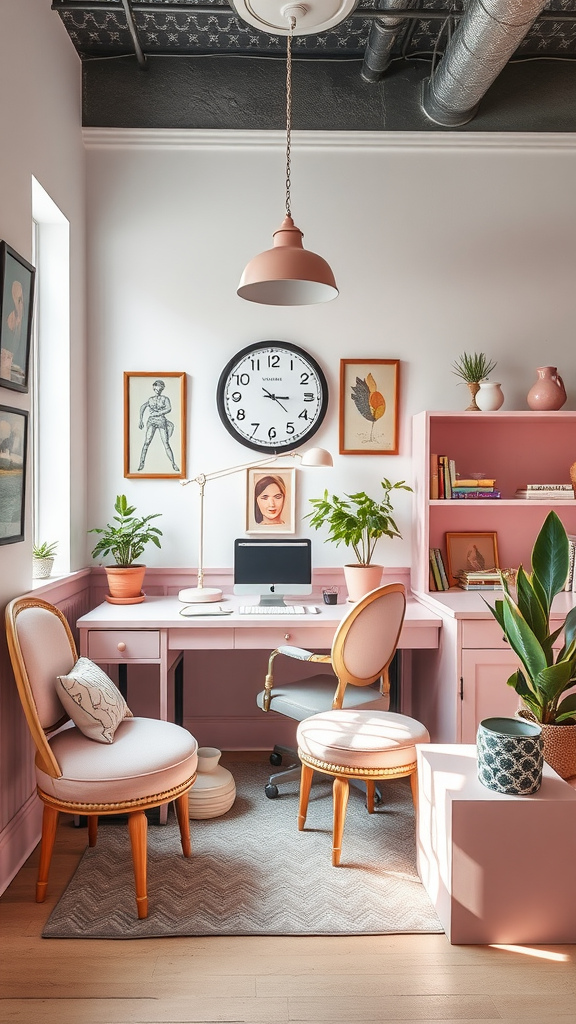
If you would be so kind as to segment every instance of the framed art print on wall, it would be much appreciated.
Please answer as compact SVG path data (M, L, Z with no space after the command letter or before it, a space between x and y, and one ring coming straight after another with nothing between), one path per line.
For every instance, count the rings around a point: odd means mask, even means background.
M481 572L500 567L496 532L446 532L446 547L448 576L450 585L456 585L458 572Z
M295 467L266 469L261 467L250 467L246 474L246 532L251 534L272 533L295 534Z
M399 360L377 359L353 360L344 359L340 364L339 454L397 455L399 450L398 428L399 418Z
M16 252L5 241L0 241L0 385L21 392L28 392L30 352L34 299L35 268Z
M27 456L28 413L21 410L0 406L0 545L24 541L26 464Z
M158 373L144 372L124 372L124 476L128 478L163 479L173 478L182 480L186 475L186 374L177 372Z

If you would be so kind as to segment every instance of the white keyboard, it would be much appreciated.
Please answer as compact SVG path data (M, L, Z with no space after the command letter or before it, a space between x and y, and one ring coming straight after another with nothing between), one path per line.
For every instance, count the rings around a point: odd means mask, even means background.
M292 605L287 606L248 605L250 606L241 606L237 609L240 615L252 615L259 616L264 615L283 616L306 615L306 610L305 606Z

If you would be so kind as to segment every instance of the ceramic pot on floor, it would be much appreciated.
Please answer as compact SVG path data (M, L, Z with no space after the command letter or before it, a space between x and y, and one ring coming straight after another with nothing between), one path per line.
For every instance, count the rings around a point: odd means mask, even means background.
M236 788L234 779L230 771L219 764L221 752L217 747L199 747L198 752L198 758L197 777L189 793L189 817L196 820L216 817L224 814L232 807L236 794Z

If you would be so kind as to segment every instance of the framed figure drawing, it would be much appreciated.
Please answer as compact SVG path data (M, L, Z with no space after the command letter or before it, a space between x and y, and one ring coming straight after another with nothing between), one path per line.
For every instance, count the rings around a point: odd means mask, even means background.
M458 583L456 574L463 571L470 572L479 572L499 567L499 560L497 542L497 534L493 532L458 533L446 532L447 567L450 586Z
M0 386L27 393L29 386L29 369L34 297L35 268L16 252L5 241L0 241Z
M265 533L278 533L291 534L295 533L295 467L266 469L261 467L251 467L247 470L246 485L246 532L254 534Z
M182 479L186 477L186 374L175 372L161 373L141 372L125 372L124 377L124 476L128 478L165 479L169 478Z
M28 413L21 410L0 406L0 545L24 541L25 493L28 423Z
M358 454L397 455L399 450L398 430L399 414L399 360L374 359L340 361L339 454Z

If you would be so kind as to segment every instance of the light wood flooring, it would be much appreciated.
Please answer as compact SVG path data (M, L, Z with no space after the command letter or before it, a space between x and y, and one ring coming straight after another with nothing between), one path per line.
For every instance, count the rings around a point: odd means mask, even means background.
M413 935L338 937L222 937L131 940L42 940L40 936L43 924L72 874L86 844L86 829L75 829L68 818L59 827L46 903L38 906L33 900L38 851L34 852L0 900L0 1024L210 1024L214 1022L280 1024L295 1022L373 1024L417 1021L421 1024L480 1024L497 1021L506 1024L576 1024L576 946L522 947L516 951L490 947L451 946L444 935ZM550 864L535 870L535 884L542 884Z

